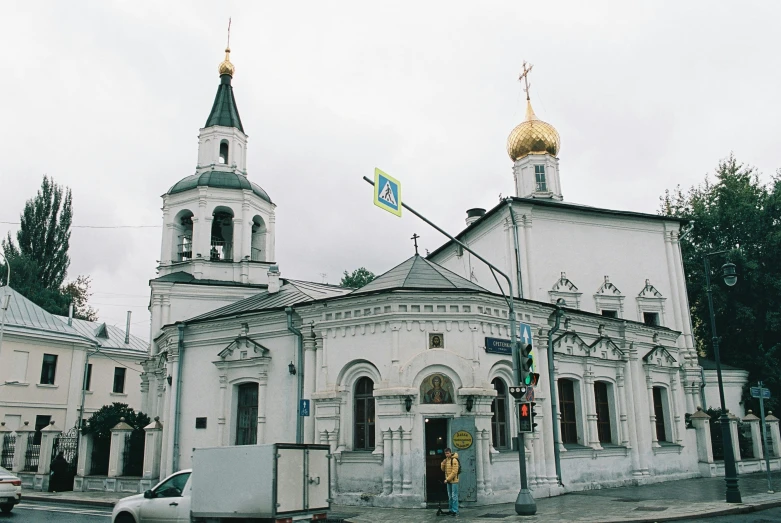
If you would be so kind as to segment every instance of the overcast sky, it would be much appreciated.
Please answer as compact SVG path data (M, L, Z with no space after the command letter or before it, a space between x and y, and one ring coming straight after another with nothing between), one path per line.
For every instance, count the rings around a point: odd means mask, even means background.
M495 206L499 195L514 194L511 162L504 147L508 133L524 118L524 96L517 79L523 59L532 63L532 101L538 117L556 126L561 136L560 166L564 200L616 209L656 213L664 189L697 184L731 151L742 161L756 166L767 180L779 167L781 59L781 4L774 2L483 2L166 2L101 0L92 2L6 2L0 25L1 114L0 221L17 222L25 201L36 193L44 173L73 189L74 225L156 226L136 229L73 229L69 278L88 273L94 281L93 303L105 321L124 326L125 310L133 310L133 333L148 338L148 284L160 255L161 194L195 169L198 129L205 124L219 81L216 67L222 61L228 16L232 16L231 57L236 69L233 86L245 131L249 134L248 177L263 187L277 205L277 259L284 277L338 283L343 270L363 266L380 274L413 254L410 236L417 231L423 248L435 249L444 238L407 212L401 220L373 206L371 189L361 178L377 166L402 181L405 201L454 234L463 228L466 208ZM17 225L0 224L0 233L15 232Z

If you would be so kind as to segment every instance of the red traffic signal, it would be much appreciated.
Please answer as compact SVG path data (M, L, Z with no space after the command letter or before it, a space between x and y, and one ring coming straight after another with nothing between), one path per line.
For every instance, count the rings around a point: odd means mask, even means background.
M533 422L533 404L529 402L520 402L518 407L519 411L519 432L525 433L529 433L533 432L534 423Z

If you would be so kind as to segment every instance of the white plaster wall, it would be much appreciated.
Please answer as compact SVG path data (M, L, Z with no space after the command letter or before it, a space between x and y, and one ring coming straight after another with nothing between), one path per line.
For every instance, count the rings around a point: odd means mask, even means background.
M746 412L742 400L743 389L746 384L748 377L748 372L741 370L724 370L723 368L722 373L726 408L735 415L741 418L745 416ZM716 370L704 370L705 380L705 395L706 407L716 409L720 408L720 400L718 388L718 380Z

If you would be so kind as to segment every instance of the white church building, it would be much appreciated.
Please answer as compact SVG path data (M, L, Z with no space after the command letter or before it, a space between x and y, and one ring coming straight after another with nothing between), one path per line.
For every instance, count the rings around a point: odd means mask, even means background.
M275 206L267 193L249 179L246 161L247 140L231 86L234 69L227 49L215 102L200 136L196 173L176 182L163 197L164 228L158 278L151 281L152 342L142 377L142 411L158 417L163 429L154 464L160 477L190 466L193 448L280 442L326 443L332 448L331 486L336 502L385 506L420 506L443 496L440 468L444 447L454 447L462 457L461 499L484 503L514 501L519 488L518 451L512 448L518 422L508 387L514 383L508 347L508 306L487 268L451 241L424 258L415 254L359 290L283 278L275 254ZM459 239L514 278L516 319L533 327L535 366L541 377L535 389L537 431L525 438L525 455L530 487L537 498L573 490L635 484L699 476L697 438L684 420L702 404L702 374L693 339L679 240L683 222L668 217L577 205L564 200L558 160L560 138L554 127L537 119L528 101L526 119L511 132L508 143L517 193L488 211L471 209ZM546 346L559 299L564 311L560 330L553 335L555 373L549 376ZM738 387L728 397L731 411L742 416ZM550 381L556 385L559 419L552 419ZM300 400L307 400L309 412L299 414ZM554 441L553 423L560 425L560 441ZM556 455L561 463L561 479L557 478Z

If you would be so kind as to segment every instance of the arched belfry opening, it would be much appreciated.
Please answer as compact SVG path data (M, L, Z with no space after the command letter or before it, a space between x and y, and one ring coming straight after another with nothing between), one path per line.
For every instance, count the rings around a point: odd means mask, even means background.
M210 256L210 261L232 261L233 247L233 211L229 208L220 206L214 209L213 215L211 235Z
M219 163L228 165L229 161L229 144L227 140L223 140L220 142L219 157Z
M267 247L266 243L267 235L267 229L266 224L262 217L257 214L252 221L251 255L251 261L272 261L270 260L266 260L267 254Z
M173 260L178 261L190 261L193 257L193 213L185 209L178 213L174 221L174 227L173 232L174 238L172 243L174 246Z

